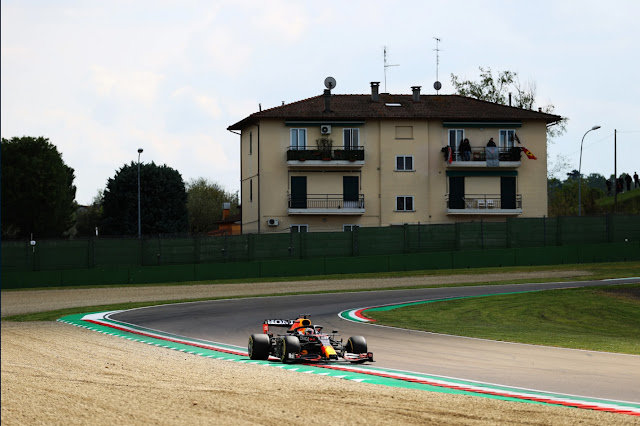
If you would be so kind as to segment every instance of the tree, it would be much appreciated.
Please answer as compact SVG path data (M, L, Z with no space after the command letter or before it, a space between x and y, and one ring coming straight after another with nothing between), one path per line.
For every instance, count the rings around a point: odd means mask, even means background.
M187 185L187 192L188 196L187 207L189 219L189 228L192 233L204 233L218 228L216 222L222 220L222 204L226 202L231 203L231 215L237 214L238 208L238 197L237 193L231 193L224 190L223 187L202 177L191 181Z
M54 145L46 137L30 137L24 136L1 140L1 194L2 236L12 238L33 236L34 238L51 237L62 237L72 226L72 215L74 211L76 188L73 184L74 178L74 170L65 164L60 153Z
M159 166L153 164L140 164L141 212L142 233L146 235L153 234L168 234L186 232L188 228L186 203L187 199L184 182L179 172L165 165ZM103 212L102 227L102 234L109 235L138 235L138 164L132 161L131 164L123 166L113 177L108 179L102 203Z
M480 73L480 77L479 81L467 80L462 81L455 75L451 73L451 80L457 94L499 104L508 105L507 94L513 94L511 104L516 107L526 109L533 109L535 103L536 93L536 84L533 82L528 82L524 84L519 81L517 73L512 71L500 71L495 78L490 68L479 67ZM550 140L565 133L568 118L563 117L560 121L547 126L547 135ZM540 107L541 111L552 115L555 108L551 103Z

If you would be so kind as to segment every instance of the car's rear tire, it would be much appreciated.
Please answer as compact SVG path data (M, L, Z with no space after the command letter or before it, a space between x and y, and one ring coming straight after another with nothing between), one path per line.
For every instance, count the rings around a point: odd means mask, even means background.
M283 363L293 362L294 358L290 358L289 354L297 355L301 352L301 348L300 341L297 337L293 336L285 336L281 338L280 344L281 344L280 358Z
M268 335L264 334L252 334L249 339L248 346L248 352L250 360L267 360L269 356L270 352L270 339Z
M363 353L367 353L367 344L365 338L362 336L351 336L348 340L345 346L345 351L351 353L359 354Z

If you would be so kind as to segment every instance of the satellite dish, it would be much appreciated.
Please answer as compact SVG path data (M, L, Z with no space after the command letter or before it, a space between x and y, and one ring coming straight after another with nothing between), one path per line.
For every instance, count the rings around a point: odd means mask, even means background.
M326 88L330 90L336 87L336 80L332 77L328 77L324 80L324 84Z
M436 81L433 86L436 91L438 91L442 88L442 84L438 81Z

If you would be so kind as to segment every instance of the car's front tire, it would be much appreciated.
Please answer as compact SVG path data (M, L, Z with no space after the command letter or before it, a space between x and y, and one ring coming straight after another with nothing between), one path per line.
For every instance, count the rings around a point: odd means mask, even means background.
M345 346L345 351L349 353L353 353L358 354L367 353L367 344L365 338L362 336L351 336L348 340Z
M267 360L269 356L270 352L270 339L268 335L264 334L252 334L249 339L248 346L248 352L250 360Z
M280 341L281 348L280 353L280 358L283 363L291 362L295 359L295 355L300 354L301 350L300 340L294 336L283 336ZM294 356L292 359L289 354L293 354Z

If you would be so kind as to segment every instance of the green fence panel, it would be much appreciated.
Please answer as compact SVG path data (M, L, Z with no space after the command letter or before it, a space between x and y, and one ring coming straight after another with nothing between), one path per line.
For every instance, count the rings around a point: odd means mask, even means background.
M140 266L140 256L141 240L135 239L97 239L92 241L93 255L93 265L97 267Z
M242 279L258 277L260 276L260 262L227 262L229 263L199 264L194 266L195 281L230 279Z
M357 241L358 231L353 232L303 233L299 235L302 237L301 242L303 245L303 257L308 258L312 258L329 256L332 257L353 256L354 245Z
M611 235L611 242L627 242L640 241L640 217L636 216L608 216Z
M357 247L359 256L366 256L388 254L400 254L405 252L404 237L405 227L399 226L381 228L357 228Z
M168 265L143 267L130 269L130 282L135 284L146 283L161 283L170 282L195 281L194 264L189 264L187 265Z
M325 258L325 270L327 275L336 274L349 274L362 273L385 272L389 271L389 263L388 256L361 256L357 257L346 257L348 258L339 257Z
M437 252L452 251L456 249L456 243L455 224L438 224L434 225L409 225L406 232L408 252Z
M585 263L610 262L640 260L640 243L635 242L600 244L586 245L582 245L578 246L579 263Z
M567 264L579 263L578 246L557 246L555 247L534 247L530 248L514 249L516 261L516 265L520 266L533 265L531 266L540 265Z
M261 268L261 277L276 277L299 276L325 275L325 258L317 258L315 259L302 259L275 261L262 261L260 266Z
M453 269L469 268L496 267L512 266L516 265L516 259L512 249L497 249L495 250L481 250L458 252L453 253L452 259Z
M585 216L581 217L566 217L558 218L559 223L559 227L558 231L560 234L561 245L592 244L609 242L608 233L608 226L606 217L590 217Z
M66 286L87 286L98 285L121 284L125 284L129 283L129 268L95 268L93 269L85 269L67 270L61 271L61 285Z
M28 271L33 269L33 262L32 253L34 249L30 245L28 241L7 241L9 242L2 241L0 261L3 271Z
M285 259L292 258L295 252L295 247L297 244L298 235L288 234L266 234L255 236L254 241L253 251L254 258L251 260Z
M481 227L482 249L498 249L507 248L507 222L481 222Z
M452 269L454 252L432 252L430 253L420 253L401 255L389 255L389 271L406 271L425 270L448 269Z
M59 270L66 269L87 268L89 261L88 240L41 240L36 242L34 256L35 256L34 265L34 270Z
M483 239L482 226L480 222L460 222L456 223L457 231L457 250L467 251L468 250L481 250L483 247Z
M53 270L51 271L2 271L1 280L1 289L8 289L33 288L40 287L56 287L62 285L62 271L58 270Z

